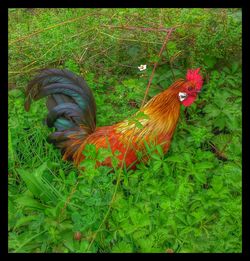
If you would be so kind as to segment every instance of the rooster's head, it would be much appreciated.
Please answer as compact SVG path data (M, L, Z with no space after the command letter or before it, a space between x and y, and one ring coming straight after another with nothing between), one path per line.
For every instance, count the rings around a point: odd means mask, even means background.
M194 102L197 97L197 92L198 94L201 90L203 84L203 80L201 75L199 74L200 68L198 68L196 69L187 71L185 83L182 85L181 89L178 94L180 102L185 106L189 106Z

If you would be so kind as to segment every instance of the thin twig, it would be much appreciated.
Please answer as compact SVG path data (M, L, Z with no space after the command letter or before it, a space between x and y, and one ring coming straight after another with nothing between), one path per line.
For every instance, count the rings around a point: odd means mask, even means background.
M160 44L162 43L155 42L145 41L137 40L133 39L123 38L116 37L107 33L105 33L101 31L98 32L101 34L103 34L109 36L111 38L116 39L122 41L127 41L136 42L145 43L156 44Z
M22 68L23 69L27 68L28 67L29 67L35 63L36 63L42 58L45 56L58 45L62 42L59 42L55 44L50 48L40 57L39 58L39 59L34 61L27 65Z
M174 80L175 80L175 76L172 66L172 61L171 61L169 53L167 47L166 50L169 61L169 63L172 75Z
M124 64L118 63L107 55L105 53L104 56L115 64L117 64L119 66L132 68L136 69L138 67L136 66L132 66Z
M154 65L154 67L147 86L144 97L143 101L141 105L141 107L143 106L146 100L146 98L148 94L149 89L152 82L155 71L157 66L159 62L160 61L156 61ZM164 50L169 39L171 34L174 29L173 28L169 30L166 35L164 42L158 55L159 59L160 58L163 52L163 50Z
M71 199L73 195L76 191L76 189L79 183L79 180L78 180L75 185L72 189L68 197L67 198L65 203L62 209L61 208L60 216L62 216L67 206L70 202Z
M108 27L110 29L120 29L131 30L135 30L148 31L167 32L171 31L177 27L177 26L169 28L161 28L163 27L158 28L154 28L142 27L126 26L121 26L105 25L101 25L101 27Z
M220 152L223 153L226 149L227 147L231 142L233 138L233 134L229 139L227 143L225 144Z
M107 48L106 49L101 51L102 52L99 52L94 55L90 57L88 57L88 61L89 60L98 55L101 54L105 53L106 51L112 48L112 46Z

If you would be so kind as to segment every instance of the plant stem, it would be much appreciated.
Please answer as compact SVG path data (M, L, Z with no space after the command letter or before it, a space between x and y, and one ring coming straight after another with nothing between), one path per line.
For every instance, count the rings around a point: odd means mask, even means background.
M153 79L155 72L157 66L159 62L159 60L157 61L155 62L154 67L147 86L141 107L145 104L146 98L148 94L149 89ZM158 55L159 59L162 55L163 51L164 50L169 39L173 30L175 29L171 28L167 33L164 41L160 51Z

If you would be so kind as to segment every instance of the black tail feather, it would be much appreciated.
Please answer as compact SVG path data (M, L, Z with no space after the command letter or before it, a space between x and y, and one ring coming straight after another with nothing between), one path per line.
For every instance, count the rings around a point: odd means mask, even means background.
M48 127L55 127L57 131L50 135L49 140L63 150L69 144L69 138L72 134L76 135L79 131L79 138L84 139L95 130L96 124L96 104L92 92L85 81L80 77L65 69L64 70L56 69L43 69L28 85L26 91L26 96L25 107L26 111L29 111L32 100L38 100L47 96L47 102L46 104L49 112L46 121Z

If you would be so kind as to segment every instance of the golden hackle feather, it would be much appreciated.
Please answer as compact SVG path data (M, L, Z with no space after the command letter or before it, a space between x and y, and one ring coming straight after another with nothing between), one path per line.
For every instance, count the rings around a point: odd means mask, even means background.
M178 93L183 84L185 84L183 80L178 80L171 86L168 89L152 98L152 99L139 110L146 115L145 119L142 115L142 119L138 119L140 123L143 127L141 128L136 127L136 123L130 123L129 119L121 122L115 125L117 132L121 134L121 139L123 142L127 142L132 134L134 137L133 141L139 144L142 144L144 140L150 141L157 140L158 137L165 136L171 138L174 132L177 123L179 118L180 110L180 103L178 99Z

